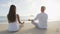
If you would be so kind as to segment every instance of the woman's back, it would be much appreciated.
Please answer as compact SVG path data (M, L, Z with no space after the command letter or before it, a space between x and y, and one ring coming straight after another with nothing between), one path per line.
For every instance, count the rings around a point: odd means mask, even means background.
M18 22L16 14L16 6L15 5L11 5L10 8L9 12L7 16L9 25L8 27L8 31L17 31L19 28Z
M19 24L17 20L17 18L15 22L10 22L8 27L8 31L18 31L19 29Z
M15 5L11 5L10 8L9 12L7 16L9 25L8 27L8 31L18 31L19 29L19 24L24 24L22 23L21 23L20 18L18 14L16 14L16 6Z

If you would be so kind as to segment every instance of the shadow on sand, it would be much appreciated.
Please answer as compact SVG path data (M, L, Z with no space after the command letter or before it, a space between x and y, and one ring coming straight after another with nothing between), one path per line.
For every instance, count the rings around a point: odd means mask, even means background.
M32 28L30 29L21 31L15 32L8 32L7 30L3 31L0 32L0 34L46 34L47 30L48 29L42 29Z
M34 27L34 28L29 29L24 31L18 32L21 34L46 34L47 30L48 29L39 29Z

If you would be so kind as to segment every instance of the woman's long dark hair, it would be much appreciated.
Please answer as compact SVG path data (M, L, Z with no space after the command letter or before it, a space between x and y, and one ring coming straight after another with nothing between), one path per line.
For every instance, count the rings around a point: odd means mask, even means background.
M9 12L7 16L8 20L8 22L12 22L16 21L16 6L15 5L11 5L10 8Z

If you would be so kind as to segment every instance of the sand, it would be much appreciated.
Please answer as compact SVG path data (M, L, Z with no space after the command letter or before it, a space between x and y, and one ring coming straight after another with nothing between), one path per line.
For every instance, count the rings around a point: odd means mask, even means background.
M60 34L60 21L54 21L52 22L48 22L47 25L48 23L48 28L46 29L40 29L36 28L33 24L29 23L25 23L23 27L21 29L20 28L18 32L8 32L8 24L0 24L0 34Z

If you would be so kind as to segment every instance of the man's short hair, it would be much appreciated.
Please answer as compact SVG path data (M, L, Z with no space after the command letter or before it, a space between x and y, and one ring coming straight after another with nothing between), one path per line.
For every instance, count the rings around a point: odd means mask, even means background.
M42 6L40 7L46 9L46 7L44 6Z

